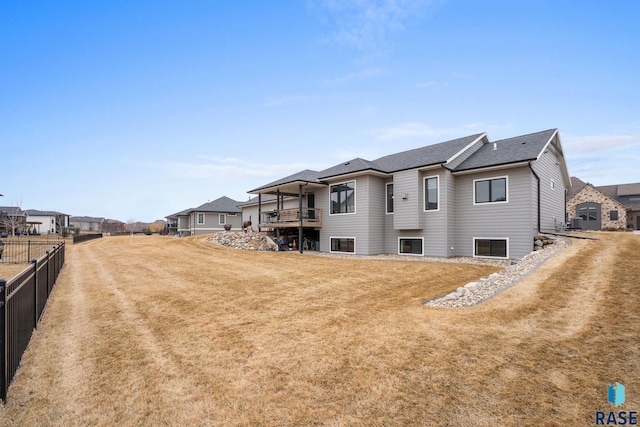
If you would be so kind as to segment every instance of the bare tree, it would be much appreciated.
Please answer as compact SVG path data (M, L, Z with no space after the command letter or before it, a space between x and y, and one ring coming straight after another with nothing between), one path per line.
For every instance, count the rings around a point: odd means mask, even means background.
M26 216L26 212L22 210L18 202L17 206L4 208L0 213L0 220L6 231L11 230L11 235L15 236L17 230L19 233L23 232L26 226L25 221Z

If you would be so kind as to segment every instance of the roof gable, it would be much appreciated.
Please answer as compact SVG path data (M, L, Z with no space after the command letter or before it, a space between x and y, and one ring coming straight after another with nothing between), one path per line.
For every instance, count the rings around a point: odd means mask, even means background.
M320 179L324 179L336 176L350 174L370 170L385 172L374 162L360 158L356 158L334 166L319 172L318 177Z
M225 196L223 196L213 201L206 203L190 211L195 211L233 213L240 213L241 209L237 206L241 203Z
M567 199L571 199L572 198L580 192L580 191L588 184L576 177L571 177L570 179L572 184L568 191L567 195Z
M279 179L268 184L262 186L248 192L251 193L258 192L258 191L287 184L298 182L305 182L314 183L318 182L318 178L319 172L307 169L302 171L301 171L283 178Z
M445 163L478 138L484 134L476 134L419 148L381 157L373 162L382 170L386 172L393 172Z
M515 137L487 143L465 161L455 168L455 171L462 171L529 161L536 160L547 145L556 133L558 129L552 129L544 131Z

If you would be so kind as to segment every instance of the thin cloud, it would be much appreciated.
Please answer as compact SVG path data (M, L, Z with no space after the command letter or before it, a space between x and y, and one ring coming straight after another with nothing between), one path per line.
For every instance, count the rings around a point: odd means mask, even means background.
M253 178L258 177L262 178L286 176L307 169L323 169L327 167L326 165L313 164L307 163L294 163L280 164L255 162L233 158L221 158L202 156L203 161L198 163L190 162L170 161L162 163L146 163L145 167L167 171L172 175L180 177L201 178Z
M274 97L270 97L265 100L264 105L268 107L273 107L280 106L286 104L296 103L303 102L319 98L318 96L312 95L286 95L284 96Z
M510 128L512 125L492 125L480 122L466 124L453 128L438 128L422 122L406 122L388 127L375 129L371 132L374 138L381 140L395 140L409 138L445 138L452 137L454 138L468 135L471 133L478 133L495 131L499 131Z
M357 80L385 75L389 74L388 70L384 68L369 68L358 71L347 73L342 76L334 78L326 79L323 83L334 84L340 84L352 81Z
M604 135L592 136L574 136L564 137L562 142L571 175L576 176L586 182L590 182L595 185L604 185L634 182L640 182L640 169L636 165L640 164L640 135Z
M324 21L332 28L330 40L362 50L375 50L384 47L387 43L388 34L403 31L407 20L411 17L421 14L432 1L426 0L323 0L315 3L323 14Z

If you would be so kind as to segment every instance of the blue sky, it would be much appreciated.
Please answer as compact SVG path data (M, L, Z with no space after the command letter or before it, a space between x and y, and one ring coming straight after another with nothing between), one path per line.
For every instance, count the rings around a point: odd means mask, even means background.
M0 204L123 220L151 221L223 196L243 201L249 198L247 191L305 168L319 170L358 156L367 159L485 131L494 140L558 127L571 174L596 185L640 181L640 34L638 1L410 1L323 0L275 1L5 1L0 4L0 189Z

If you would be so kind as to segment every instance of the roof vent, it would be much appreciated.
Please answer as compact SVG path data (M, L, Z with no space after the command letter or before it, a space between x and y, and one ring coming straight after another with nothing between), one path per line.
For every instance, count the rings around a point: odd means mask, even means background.
M494 142L493 145L493 149L494 151L497 150L497 143Z
M350 162L347 162L343 164L345 165L345 166L350 164Z

